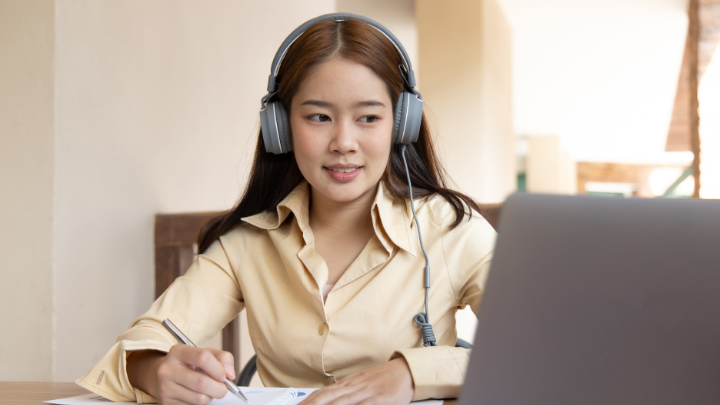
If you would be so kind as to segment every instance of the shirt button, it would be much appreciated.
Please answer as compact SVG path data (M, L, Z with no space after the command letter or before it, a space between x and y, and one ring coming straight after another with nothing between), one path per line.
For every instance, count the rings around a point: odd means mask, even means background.
M331 385L336 382L335 381L334 377L329 376L325 378L325 385L327 386Z
M318 331L319 335L323 335L328 332L329 329L327 324L324 323L319 326Z

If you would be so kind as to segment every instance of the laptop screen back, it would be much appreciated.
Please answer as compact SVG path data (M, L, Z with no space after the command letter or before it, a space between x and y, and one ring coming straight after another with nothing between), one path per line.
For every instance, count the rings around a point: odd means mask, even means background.
M515 194L503 206L496 250L479 315L478 326L470 363L459 401L460 405L541 404L720 404L720 202Z

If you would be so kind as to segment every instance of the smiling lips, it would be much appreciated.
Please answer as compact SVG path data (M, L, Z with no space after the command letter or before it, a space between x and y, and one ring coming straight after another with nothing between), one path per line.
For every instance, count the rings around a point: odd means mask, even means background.
M335 180L341 182L348 182L352 180L357 177L361 170L363 166L339 165L334 165L331 167L323 167L330 176Z

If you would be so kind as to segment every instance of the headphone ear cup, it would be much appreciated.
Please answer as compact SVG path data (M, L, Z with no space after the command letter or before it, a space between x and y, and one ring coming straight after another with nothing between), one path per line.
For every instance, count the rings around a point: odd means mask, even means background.
M259 113L260 116L262 137L266 152L275 154L280 153L279 141L277 137L277 133L274 120L275 113L273 103L268 103Z
M394 118L393 125L392 138L393 144L401 143L402 139L402 128L404 120L404 115L407 108L406 106L407 98L407 92L402 91L400 94L397 102L395 108Z
M292 145L289 141L289 138L286 112L282 104L277 102L268 103L264 109L260 110L261 130L266 152L276 154L281 154L292 150Z
M404 91L400 95L396 107L393 129L393 143L398 144L403 144L408 145L417 141L419 135L419 131L422 118L423 100L416 94Z
M290 133L290 127L288 123L288 118L287 113L282 103L276 101L276 115L278 131L278 136L282 150L282 153L286 153L292 151L292 145Z
M405 133L403 143L408 144L416 142L418 140L420 128L422 121L423 100L414 93L406 93L407 95L406 99L407 107L407 114L405 128Z

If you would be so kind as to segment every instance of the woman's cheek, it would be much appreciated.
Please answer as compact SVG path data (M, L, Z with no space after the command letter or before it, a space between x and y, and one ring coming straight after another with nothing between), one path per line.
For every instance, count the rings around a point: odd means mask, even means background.
M377 165L380 171L380 172L384 172L386 166L390 157L392 147L391 134L392 127L383 128L383 130L378 138L382 141L373 143L373 145L368 145L368 146L372 152L373 159L377 161Z
M308 133L307 128L301 125L293 132L293 147L296 152L296 154L300 154L304 157L308 156L313 151L312 138Z

